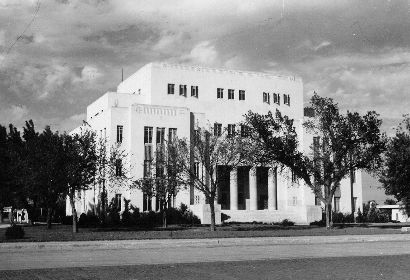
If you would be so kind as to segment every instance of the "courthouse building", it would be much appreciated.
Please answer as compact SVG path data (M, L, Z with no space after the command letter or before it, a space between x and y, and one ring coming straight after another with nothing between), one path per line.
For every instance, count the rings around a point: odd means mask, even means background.
M294 120L302 149L310 149L313 137L305 133L302 125L304 116L303 84L301 79L293 76L280 76L263 73L227 70L161 63L149 63L118 85L116 92L107 92L87 107L86 123L102 137L106 137L113 144L118 141L130 156L131 174L134 178L142 178L144 174L144 161L154 153L156 145L176 135L180 138L191 138L196 127L212 126L217 130L228 128L233 129L235 125L243 120L243 115L250 110L263 114L277 109ZM226 175L230 177L220 188L218 193L217 222L220 222L221 213L227 214L229 221L246 222L277 222L287 219L300 223L307 223L321 219L321 207L311 190L300 181L296 182L291 180L290 171L276 172L273 168L250 166L241 166ZM184 202L201 219L202 223L209 223L209 206L200 192L192 188L188 188L179 192L175 198L175 207ZM155 198L150 199L139 190L125 188L108 193L109 200L114 197L122 204L123 199L129 199L132 205L143 211L160 209ZM351 200L353 196L357 205L361 205L361 184L356 179L352 196L349 179L345 179L335 196L334 203L335 210L343 212L351 212ZM83 193L77 205L79 213L86 212L92 208L99 194L100 188L95 186L90 190ZM67 213L71 211L68 204Z

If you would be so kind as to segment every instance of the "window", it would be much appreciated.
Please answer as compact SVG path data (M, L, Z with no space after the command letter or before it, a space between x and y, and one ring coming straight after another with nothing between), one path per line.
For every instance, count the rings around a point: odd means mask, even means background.
M123 175L122 172L122 163L121 159L116 159L115 164L115 174L118 178L119 177Z
M270 94L265 92L263 92L263 102L266 103L270 104Z
M115 194L115 204L117 211L121 211L121 196L123 195L119 194Z
M217 88L217 98L219 99L223 99L223 88Z
M144 164L143 177L145 178L147 178L151 177L151 160L146 160L148 159L144 160Z
M144 144L152 144L153 129L154 128L150 127L145 126L144 129Z
M243 90L239 90L239 100L245 100L245 91Z
M335 212L339 212L340 210L340 197L334 197L334 210Z
M352 179L351 177L352 183L354 183L356 182L356 174L355 170L352 170L351 175Z
M241 137L248 137L249 135L249 130L248 126L241 124Z
M198 86L191 86L191 96L198 98Z
M200 204L200 196L199 195L195 195L194 204Z
M280 95L275 93L273 93L273 102L276 104L280 105Z
M180 85L179 88L179 95L182 96L186 97L187 95L187 86L185 85Z
M150 144L146 144L144 147L144 159L147 160L152 160L152 145Z
M194 176L197 178L199 178L199 162L195 162L194 165Z
M316 206L320 206L321 204L321 203L320 199L316 196L315 197L315 204Z
M175 128L169 128L168 138L168 142L170 143L174 141L176 139L177 135L177 129Z
M123 139L123 126L121 125L117 125L117 143L122 143Z
M218 123L215 123L214 126L214 136L221 136L222 134L222 124Z
M165 128L159 128L159 126L156 130L156 144L163 144L164 142L165 132Z
M144 193L143 196L143 211L151 211L152 209L152 202L151 197Z
M284 101L283 101L285 105L291 106L290 105L290 95L286 94L284 94L283 97L284 97Z
M228 89L228 99L234 99L234 89Z
M235 124L228 124L228 136L234 136L235 134Z
M174 94L174 89L175 85L173 84L168 84L168 94Z

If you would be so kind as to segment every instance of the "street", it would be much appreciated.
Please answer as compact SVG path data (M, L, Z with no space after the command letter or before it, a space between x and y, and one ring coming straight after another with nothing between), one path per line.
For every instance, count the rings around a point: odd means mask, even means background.
M312 279L356 279L352 273L379 275L378 279L393 279L380 276L386 269L395 273L409 273L407 262L410 252L409 235L386 235L384 236L346 236L275 238L254 238L207 240L154 240L120 241L37 243L0 244L0 278L23 279L37 273L40 279L53 272L62 279L83 278L87 275L98 274L97 279L111 279L103 277L102 271L111 276L115 271L121 277L116 279L150 279L149 275L158 275L159 279L172 279L171 275L190 275L201 279L210 273L217 279L228 279L226 272L235 279L247 279L253 275L260 275L256 278L272 278L272 273L277 276L294 275L295 279L300 279L311 274ZM332 277L344 271L345 278ZM316 273L331 278L322 278L312 277ZM76 267L72 272L70 267Z

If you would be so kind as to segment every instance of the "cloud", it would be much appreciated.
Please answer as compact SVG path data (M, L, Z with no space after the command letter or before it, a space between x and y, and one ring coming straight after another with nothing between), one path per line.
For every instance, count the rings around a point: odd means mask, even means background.
M16 126L23 126L24 122L27 118L29 112L26 106L22 105L11 105L10 107L2 108L1 107L0 113L0 117L1 123L4 127L11 123L15 125Z
M194 47L187 56L183 57L184 60L188 60L191 64L192 63L203 65L213 65L218 64L218 53L215 48L215 46L208 41L203 41L194 46Z

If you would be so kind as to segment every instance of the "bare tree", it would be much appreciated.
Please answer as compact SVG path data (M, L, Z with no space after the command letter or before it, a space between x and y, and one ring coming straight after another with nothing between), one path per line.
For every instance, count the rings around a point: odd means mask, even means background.
M180 139L175 142L175 156L179 161L181 173L180 180L185 180L185 185L191 185L205 196L206 203L210 205L211 217L211 223L210 227L211 231L215 231L215 202L217 198L217 191L224 179L218 174L217 169L219 166L223 166L227 172L239 166L247 163L249 149L246 149L251 138L243 137L233 129L229 132L216 127L214 130L207 128L198 128L192 140Z

